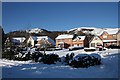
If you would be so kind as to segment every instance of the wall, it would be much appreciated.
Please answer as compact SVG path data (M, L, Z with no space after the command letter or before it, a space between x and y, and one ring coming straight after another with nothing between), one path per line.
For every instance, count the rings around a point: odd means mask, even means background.
M91 41L89 46L92 47L91 44L94 43L95 45L95 47L97 47L97 43L101 43L99 44L103 45L103 43L101 39L97 37L94 37L92 41ZM96 38L97 38L97 39L96 40Z

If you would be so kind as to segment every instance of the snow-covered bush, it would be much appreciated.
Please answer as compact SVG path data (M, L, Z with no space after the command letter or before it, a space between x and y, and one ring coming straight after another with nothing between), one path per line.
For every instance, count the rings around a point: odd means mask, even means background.
M91 57L87 54L80 54L76 56L70 61L69 60L69 64L70 66L78 68L79 67L88 67L90 63Z
M70 53L66 54L66 56L64 62L68 64L69 64L69 61L73 59L74 55L74 53L68 54Z
M31 57L33 61L38 62L40 59L40 57L43 57L43 53L39 52L36 52L32 53Z
M71 60L69 61L69 65L73 67L78 68L80 67L85 68L86 66L86 68L90 66L96 65L100 65L101 61L101 59L100 55L96 54L90 54L92 55L84 54L80 54L76 56Z
M94 54L90 54L91 60L90 66L91 65L100 65L101 63L101 56L99 54L93 53Z
M2 54L2 58L5 58L11 60L15 58L14 54L15 55L19 53L15 52L14 51L14 50L9 49L11 50L6 49Z
M44 54L42 58L41 58L39 62L43 62L45 64L55 64L55 62L59 61L59 56L56 54L52 54L54 53L50 54Z

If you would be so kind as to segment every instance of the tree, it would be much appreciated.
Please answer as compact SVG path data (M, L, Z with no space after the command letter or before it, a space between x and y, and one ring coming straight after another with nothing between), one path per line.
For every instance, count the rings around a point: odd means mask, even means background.
M4 47L5 39L5 34L3 29L0 25L0 37L1 41L0 39L0 44L3 50Z
M45 53L45 52L48 46L50 46L49 42L45 39L40 39L42 40L38 41L38 45L39 44L41 45L39 46L42 50L43 47L44 51L44 55Z

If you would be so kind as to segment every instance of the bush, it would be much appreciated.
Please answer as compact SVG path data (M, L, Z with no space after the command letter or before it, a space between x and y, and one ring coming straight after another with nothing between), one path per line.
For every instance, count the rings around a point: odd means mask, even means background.
M96 51L96 49L94 48L84 48L84 51L88 52L91 51Z
M75 50L84 49L84 47L69 47L69 51Z
M100 65L101 63L101 56L98 54L92 53L94 54L90 54L91 60L90 66L91 65Z
M15 56L13 55L19 54L13 50L9 49L6 49L3 51L2 58L10 59L8 60L14 60L15 58Z
M110 49L108 48L115 49L120 49L120 46L115 45L111 45L106 48Z
M40 57L43 57L43 53L37 52L36 52L31 55L31 59L36 62L38 62Z
M80 54L76 56L71 60L69 61L69 65L76 68L83 67L81 68L86 68L90 66L99 65L101 64L101 59L100 55L96 54L90 54L92 55L84 54Z
M59 61L59 56L56 54L44 54L42 58L41 58L39 62L43 62L45 64L55 64L55 62Z
M68 65L69 63L69 62L72 58L73 60L74 54L74 53L69 54L71 55L67 54L66 53L65 61Z
M91 57L89 55L85 54L80 54L76 56L73 58L74 59L70 61L69 64L70 66L78 68L79 67L88 67L90 62Z

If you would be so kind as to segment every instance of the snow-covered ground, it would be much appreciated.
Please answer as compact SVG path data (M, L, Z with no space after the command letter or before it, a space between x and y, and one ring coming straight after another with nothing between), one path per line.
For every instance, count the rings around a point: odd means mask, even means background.
M14 61L10 60L0 59L0 67L2 67L2 74L3 78L118 78L118 58L120 57L118 49L113 49L112 51L112 49L104 51L87 52L86 52L82 49L83 50L69 51L67 50L69 49L64 49L66 50L54 51L46 51L47 55L49 53L54 53L59 54L60 57L64 56L68 53L73 53L71 52L75 53L75 55L82 53L88 53L86 54L96 53L100 54L102 58L102 63L101 65L93 66L86 68L73 68L67 65L66 65L59 63L49 65L40 63L33 63L30 61Z

